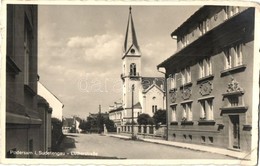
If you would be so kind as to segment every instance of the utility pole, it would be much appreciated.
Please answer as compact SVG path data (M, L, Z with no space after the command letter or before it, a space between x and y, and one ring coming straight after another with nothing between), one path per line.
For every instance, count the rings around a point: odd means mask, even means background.
M98 124L97 122L98 125L98 129L100 134L101 132L101 105L99 103L99 112L97 118L98 120Z
M132 86L132 139L134 139L134 83Z

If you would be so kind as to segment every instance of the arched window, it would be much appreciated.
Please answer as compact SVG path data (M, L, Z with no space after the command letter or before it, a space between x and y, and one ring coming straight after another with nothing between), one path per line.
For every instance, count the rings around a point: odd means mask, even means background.
M135 76L136 74L136 65L137 64L134 63L130 64L130 74L131 76Z

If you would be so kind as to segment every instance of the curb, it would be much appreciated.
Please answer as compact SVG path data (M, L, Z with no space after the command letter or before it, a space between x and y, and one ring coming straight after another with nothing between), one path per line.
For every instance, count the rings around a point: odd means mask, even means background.
M234 151L225 149L210 147L206 146L194 147L191 146L198 146L200 145L188 144L185 145L187 146L182 146L186 144L185 143L179 143L167 141L167 142L163 140L164 141L159 140L155 140L143 138L138 138L139 141L142 141L150 143L158 144L175 147L178 148L182 148L197 151L207 152L212 153L219 154L231 157L233 158L247 161L250 160L250 155L245 153L239 152ZM128 140L132 137L120 135L111 135L107 134L107 136L123 139L128 139ZM205 148L207 149L204 149Z

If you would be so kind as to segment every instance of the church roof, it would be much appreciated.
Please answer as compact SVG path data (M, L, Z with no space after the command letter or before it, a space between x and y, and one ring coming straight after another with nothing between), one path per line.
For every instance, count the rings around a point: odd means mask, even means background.
M134 107L135 108L140 108L141 110L142 107L140 102L139 102L135 104Z
M122 111L123 109L123 107L121 106L119 107L114 109L108 112L111 113L119 111Z
M148 89L148 88L154 84L156 85L163 90L164 90L164 87L165 79L162 77L142 77L142 81L141 83L144 91ZM161 88L162 86L163 88Z
M129 14L127 26L125 38L124 47L124 52L126 52L134 45L139 51L139 48L138 44L135 30L134 25L133 19L132 17L131 6L129 9Z

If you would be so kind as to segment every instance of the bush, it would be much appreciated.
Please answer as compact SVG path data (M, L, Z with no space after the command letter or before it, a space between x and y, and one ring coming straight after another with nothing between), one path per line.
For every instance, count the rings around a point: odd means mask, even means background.
M166 114L166 110L162 110L160 109L156 111L153 116L154 121L156 125L156 129L158 129L161 123L162 124L166 124L166 117L167 119Z
M139 125L153 125L154 124L154 120L151 118L149 114L142 113L144 114L140 114L138 117L137 121Z
M62 127L62 122L60 120L56 118L52 118L51 120L52 126L52 135L51 137L52 141L51 139L52 143L52 151L58 151L59 147L60 144L63 138Z
M106 127L108 132L116 132L116 128L114 122L113 121L109 119L105 119L104 124L105 122Z
M160 109L158 110L154 113L153 118L156 124L161 123L162 124L166 124L166 110L162 110Z

